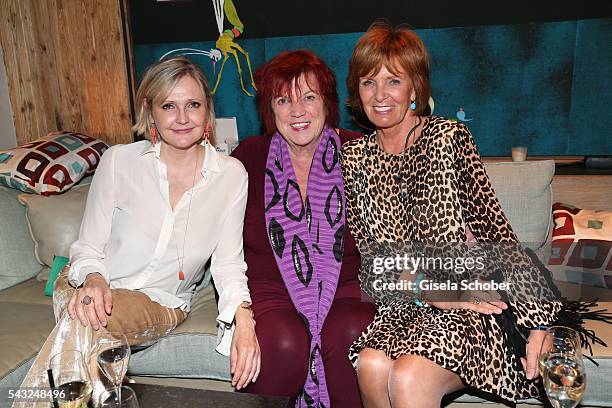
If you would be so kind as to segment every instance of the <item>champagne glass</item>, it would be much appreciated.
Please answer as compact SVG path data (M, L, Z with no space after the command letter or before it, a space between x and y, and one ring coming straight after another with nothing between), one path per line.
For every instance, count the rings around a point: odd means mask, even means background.
M104 374L113 385L118 396L119 406L121 403L121 385L124 377L127 371L130 354L130 348L126 336L121 332L106 331L101 333L96 344L97 348L97 362L99 367Z
M577 406L584 394L586 387L586 375L584 365L581 357L575 354L561 353L550 353L546 359L543 376L544 388L549 400L554 408L573 408Z
M86 408L92 393L92 388L90 379L85 360L81 352L77 350L65 350L52 356L49 362L49 374L54 383L57 402L61 408Z
M100 395L99 406L101 408L114 408L118 407L129 408L139 408L138 400L135 393L133 389L127 386L121 386L118 394L116 389L108 390Z
M549 355L554 354L563 354L574 355L579 358L582 357L580 341L578 334L576 331L568 327L562 326L551 326L546 331L545 337L541 347L540 354L538 360L538 367L541 375L543 376L546 361Z

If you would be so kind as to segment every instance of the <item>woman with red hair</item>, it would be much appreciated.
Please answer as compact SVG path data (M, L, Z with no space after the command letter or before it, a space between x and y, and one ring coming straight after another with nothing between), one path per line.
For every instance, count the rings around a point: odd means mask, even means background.
M359 407L361 402L355 373L347 357L348 348L373 318L374 308L371 303L362 302L358 278L360 259L355 242L345 224L345 206L343 181L338 154L343 143L356 138L357 134L337 129L339 115L335 76L320 58L311 52L302 50L281 53L260 68L256 73L258 107L265 129L265 135L244 140L232 154L245 165L250 179L244 231L244 251L256 325L256 333L261 349L261 371L257 382L249 385L247 391L252 393L291 396L298 406Z

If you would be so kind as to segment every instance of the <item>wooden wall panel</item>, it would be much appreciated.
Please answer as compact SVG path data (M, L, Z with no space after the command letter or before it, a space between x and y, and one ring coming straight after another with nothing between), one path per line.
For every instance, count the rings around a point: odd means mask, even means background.
M110 143L128 143L132 141L128 80L119 0L3 0L3 6L0 10L0 40L3 48L18 144L34 140L54 130L75 130L103 139Z

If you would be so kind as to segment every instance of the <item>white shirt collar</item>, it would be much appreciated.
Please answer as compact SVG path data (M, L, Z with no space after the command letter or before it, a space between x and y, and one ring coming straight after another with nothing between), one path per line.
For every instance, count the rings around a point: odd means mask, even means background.
M216 150L212 144L202 141L200 144L204 147L205 151L204 159L202 165L201 169L202 175L206 171L220 172L219 161L219 157L220 153ZM156 158L160 159L161 142L154 145L148 143L149 147L140 154L143 156L150 153L154 153Z

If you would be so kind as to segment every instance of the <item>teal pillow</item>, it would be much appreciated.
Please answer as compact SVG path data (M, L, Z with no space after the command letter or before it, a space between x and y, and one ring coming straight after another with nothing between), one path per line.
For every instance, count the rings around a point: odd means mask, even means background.
M69 262L69 258L62 256L54 256L52 265L50 270L50 274L49 278L45 287L44 294L47 296L52 296L54 287L54 283L57 278L64 267Z

